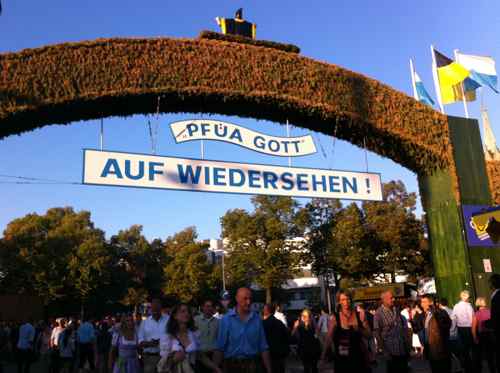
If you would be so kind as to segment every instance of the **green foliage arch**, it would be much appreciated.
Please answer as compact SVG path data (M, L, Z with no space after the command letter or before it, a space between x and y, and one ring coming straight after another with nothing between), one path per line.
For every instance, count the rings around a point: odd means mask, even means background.
M382 155L418 173L427 174L438 168L448 168L451 163L448 128L446 117L408 96L372 79L337 66L312 60L298 54L259 45L245 44L225 40L160 38L156 39L101 39L93 41L55 45L0 55L0 138L52 124L67 124L71 122L111 116L156 113L157 99L161 95L160 112L215 113L270 120L283 123L288 119L292 124L338 137Z

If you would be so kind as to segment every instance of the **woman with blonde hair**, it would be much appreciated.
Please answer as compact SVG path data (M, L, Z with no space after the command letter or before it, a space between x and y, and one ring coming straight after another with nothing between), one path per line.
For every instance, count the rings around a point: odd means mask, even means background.
M297 350L304 367L304 373L318 373L318 364L321 353L321 349L320 342L316 335L316 328L312 313L309 309L304 309L301 314L300 318L295 323L293 328L292 335L297 341Z
M140 373L140 367L138 355L138 339L136 331L136 326L132 315L124 315L121 320L118 333L114 333L112 340L112 349L109 358L109 369L114 373Z
M480 373L482 370L483 357L487 360L490 372L496 372L494 345L495 342L492 330L487 328L487 323L491 316L490 310L487 306L486 299L483 297L477 297L475 304L478 309L474 315L472 323L472 332L474 343L473 358L475 370L473 371Z

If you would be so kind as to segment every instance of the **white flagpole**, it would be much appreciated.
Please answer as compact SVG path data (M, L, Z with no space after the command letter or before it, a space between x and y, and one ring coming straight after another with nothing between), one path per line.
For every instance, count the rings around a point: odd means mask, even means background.
M100 144L100 149L102 152L103 148L103 144L104 132L103 118L101 118L100 125L100 138L99 136Z
M289 122L287 118L286 123L286 132L288 139L290 136L290 131ZM290 155L288 158L288 166L291 167L292 161Z
M436 94L439 106L442 113L445 114L444 107L442 102L441 93L438 74L437 71L434 49L433 45L431 45L432 65L433 78L435 87Z
M462 81L460 84L460 86L462 95L462 99L464 108L465 116L468 120L469 117L469 113L468 110L467 103L465 95L465 91L464 86ZM459 50L455 48L454 53L455 60L458 64L458 54Z
M410 68L412 84L413 92L415 100L419 101L419 98L417 93L416 86L415 72L413 62L411 58L410 59Z

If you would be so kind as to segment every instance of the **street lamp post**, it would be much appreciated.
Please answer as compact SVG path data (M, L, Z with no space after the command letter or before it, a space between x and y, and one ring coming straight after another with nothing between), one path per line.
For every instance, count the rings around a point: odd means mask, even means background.
M222 276L223 292L227 291L226 290L225 277L224 263L224 259L225 253L223 249L222 252L222 263L221 261L222 267Z

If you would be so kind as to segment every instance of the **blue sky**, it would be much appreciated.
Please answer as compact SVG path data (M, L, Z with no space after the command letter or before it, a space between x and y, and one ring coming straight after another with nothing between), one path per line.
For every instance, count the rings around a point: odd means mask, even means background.
M65 0L3 0L3 13L0 17L0 53L71 41L77 41L108 37L195 37L203 29L218 30L213 17L232 16L238 7L243 6L246 18L257 23L257 38L297 44L306 57L339 65L374 78L410 95L409 57L414 58L415 66L431 95L435 97L430 66L430 43L450 57L456 47L465 53L490 55L500 62L500 3L494 0L458 1L429 1L411 2L398 0L328 1L233 1L108 0L69 1ZM31 212L44 213L49 207L66 206L89 210L96 225L111 235L133 224L143 224L146 237L166 237L190 225L196 225L201 239L218 237L220 233L219 218L230 208L251 208L248 196L66 185L21 185L0 183L0 231L11 220ZM86 121L64 126L49 126L29 133L0 140L0 174L18 175L80 182L82 169L82 148L98 147L99 121ZM158 120L139 115L126 118L105 118L104 148L113 150L148 153L151 149L147 126L148 119L159 125L158 154L199 158L200 152L198 143L175 144L168 129L168 122L198 117L188 114L160 115ZM320 150L317 155L294 159L293 166L365 170L365 156L363 150L338 140L333 150L333 139L315 134L316 145L325 149L326 159ZM206 158L285 165L288 160L262 155L227 144L206 143ZM415 175L391 161L368 153L369 171L381 172L383 180L402 179L411 191L418 191ZM285 135L285 127L275 123L218 115L212 117L225 120L271 134ZM500 138L499 96L486 91L485 97L494 131ZM463 116L461 103L445 107L449 114ZM472 103L469 108L472 117L479 118L479 103ZM292 128L292 136L309 133L299 128Z

